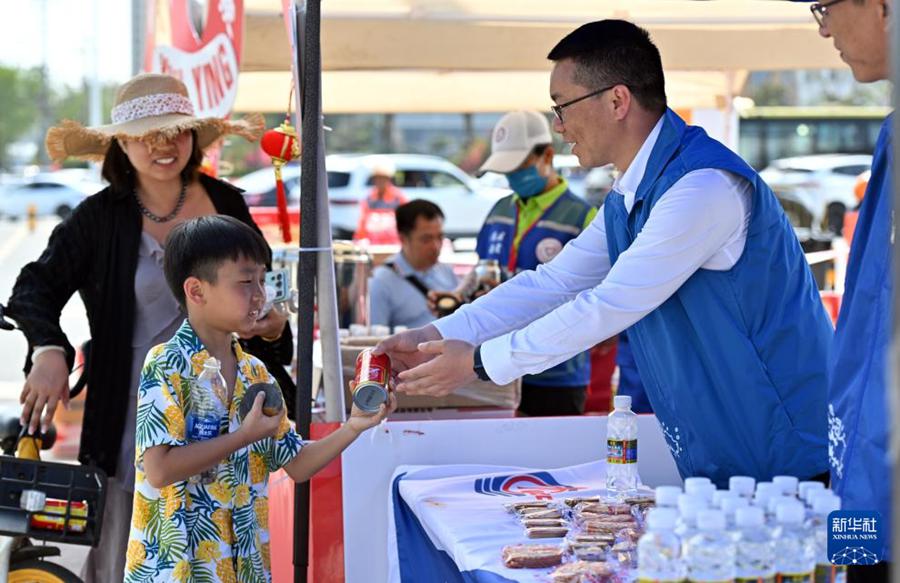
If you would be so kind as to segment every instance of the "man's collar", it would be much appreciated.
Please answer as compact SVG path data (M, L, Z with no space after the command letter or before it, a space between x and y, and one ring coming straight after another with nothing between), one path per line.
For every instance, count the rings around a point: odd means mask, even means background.
M633 199L646 171L647 166L652 152L661 132L665 116L661 116L652 130L645 140L626 171L618 176L612 187L616 192Z

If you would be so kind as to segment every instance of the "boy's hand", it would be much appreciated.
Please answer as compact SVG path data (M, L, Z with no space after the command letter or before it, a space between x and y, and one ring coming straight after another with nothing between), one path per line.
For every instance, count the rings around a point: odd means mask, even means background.
M394 394L390 393L387 403L381 405L378 413L367 413L362 411L355 405L352 406L350 418L346 421L346 426L355 432L357 435L370 428L376 426L397 408L397 400Z
M261 392L257 394L250 411L244 419L238 431L243 434L244 439L248 444L256 442L269 437L273 437L276 433L281 424L283 413L272 416L268 416L263 413L262 409L265 399L265 394Z

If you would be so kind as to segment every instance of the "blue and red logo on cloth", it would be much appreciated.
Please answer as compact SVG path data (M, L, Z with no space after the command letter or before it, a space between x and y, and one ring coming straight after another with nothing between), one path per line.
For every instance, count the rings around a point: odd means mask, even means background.
M554 494L584 490L585 487L560 484L549 472L533 472L535 473L480 478L476 479L474 485L475 492L483 495L516 497L525 496L532 496L539 500L550 500Z

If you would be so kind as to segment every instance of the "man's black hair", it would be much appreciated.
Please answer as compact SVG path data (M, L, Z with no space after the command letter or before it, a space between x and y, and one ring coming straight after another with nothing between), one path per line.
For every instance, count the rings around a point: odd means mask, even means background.
M415 228L415 224L418 217L423 217L427 220L432 220L436 218L444 219L444 215L439 207L432 202L420 199L416 199L399 206L395 211L396 225L399 234L409 236Z
M645 29L627 21L610 19L588 23L576 29L561 40L548 54L548 59L556 62L570 58L576 64L574 81L590 90L596 90L613 85L621 84L627 86L637 102L647 110L662 113L667 106L664 75L659 51Z
M216 283L218 269L227 260L235 261L245 258L263 265L269 263L270 255L268 247L262 236L244 223L230 216L216 215L196 217L175 227L167 237L165 249L164 270L167 282L173 294L183 309L187 309L183 285L187 278L192 277L211 283Z

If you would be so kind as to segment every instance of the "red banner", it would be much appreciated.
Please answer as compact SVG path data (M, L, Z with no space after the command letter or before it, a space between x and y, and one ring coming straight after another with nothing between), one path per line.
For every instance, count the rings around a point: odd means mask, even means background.
M144 64L144 70L170 74L182 80L187 87L197 115L201 117L226 117L230 112L236 96L242 43L243 21L243 0L147 0L146 46Z

